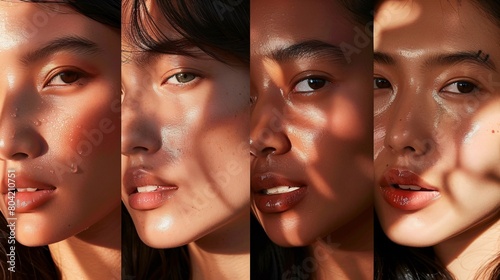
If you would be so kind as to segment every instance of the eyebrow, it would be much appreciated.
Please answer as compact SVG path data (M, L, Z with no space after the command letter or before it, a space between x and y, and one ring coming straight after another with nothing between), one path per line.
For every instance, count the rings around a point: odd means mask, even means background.
M374 52L373 56L374 62L387 65L395 65L396 63L393 57L388 54L380 52Z
M425 68L435 66L449 66L458 64L463 63L472 63L481 67L486 68L490 70L496 71L497 69L493 61L489 59L489 55L481 56L481 52L466 51L462 52L445 53L441 54L433 55L424 61L423 67ZM389 54L381 52L374 52L374 62L387 65L395 65L396 61L394 57Z
M461 52L441 54L436 55L431 57L424 62L424 67L428 67L436 65L445 66L449 65L453 65L461 63L472 63L477 65L491 70L496 71L496 67L493 61L489 59L489 55L487 55L485 60L481 55L481 51L477 52L471 51L467 51L465 52Z
M162 54L157 52L149 51L128 51L122 50L122 63L128 64L129 63L133 63L139 65L147 65L151 63L151 61L153 61L159 58Z
M74 36L65 36L52 40L45 44L41 47L35 50L31 51L26 54L21 58L21 62L26 65L46 58L57 52L65 51L85 55L89 55L97 53L100 50L96 43L88 39L82 37Z
M345 57L340 47L318 40L309 40L281 48L270 51L266 56L278 62L287 62L293 60L308 58L321 59L328 59L343 64L348 64Z

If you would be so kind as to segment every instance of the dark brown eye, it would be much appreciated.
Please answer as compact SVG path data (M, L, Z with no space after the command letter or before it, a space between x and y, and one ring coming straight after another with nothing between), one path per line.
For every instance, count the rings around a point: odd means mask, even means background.
M47 85L52 86L60 86L69 85L76 82L77 81L82 78L82 74L74 71L66 71L60 73L53 77Z
M440 91L446 92L460 94L466 94L471 93L477 90L478 88L475 84L467 81L458 81L447 85Z
M468 93L472 92L475 88L475 85L471 84L473 83L465 82L457 82L457 88L460 93Z
M60 74L60 79L65 83L73 83L77 81L80 77L80 76L78 73L74 72L64 72Z
M322 88L328 83L325 79L321 78L319 78L311 77L300 81L295 85L294 90L295 93L301 93L312 92L316 90L318 90Z
M391 88L392 85L391 84L387 79L381 78L374 78L374 89L380 89L387 88Z

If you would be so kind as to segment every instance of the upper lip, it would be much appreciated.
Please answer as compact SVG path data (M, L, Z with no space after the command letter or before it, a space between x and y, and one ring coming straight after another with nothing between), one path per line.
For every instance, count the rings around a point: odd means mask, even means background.
M254 174L251 178L251 186L252 192L258 193L264 190L272 188L279 186L283 186L302 187L306 185L304 183L297 180L289 179L282 175L277 174L270 172L266 172L264 173L260 173Z
M43 190L51 190L55 189L55 186L33 179L21 174L19 171L16 171L16 176L13 178L11 178L15 184L16 189L23 188L35 188ZM8 180L7 173L5 170L3 177L3 179L1 185L1 190L2 194L6 194L9 190L8 189Z
M140 168L130 168L126 170L124 175L123 182L127 194L129 195L137 191L137 187L152 186L174 186L176 185L166 182L160 178L148 171L144 169Z
M437 191L438 189L424 181L421 177L412 171L407 169L391 168L385 172L380 181L380 185L386 187L394 185L413 185L418 186L425 190Z

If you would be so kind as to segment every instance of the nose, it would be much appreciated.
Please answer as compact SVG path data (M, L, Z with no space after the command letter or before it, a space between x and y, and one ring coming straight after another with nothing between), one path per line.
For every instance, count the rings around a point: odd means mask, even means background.
M35 158L44 154L48 147L46 142L42 135L37 131L36 126L33 122L35 108L31 108L31 106L24 106L23 97L27 95L21 95L10 93L4 95L0 110L1 110L0 119L0 158L3 160L12 160L16 161Z
M122 104L122 110L121 151L123 155L130 156L136 154L153 154L161 148L162 143L161 138L161 134L155 122L151 119L150 115L146 114L142 109L141 102L138 98L132 97L128 98L125 94Z
M250 145L251 143L251 154L256 157L266 157L270 155L281 155L287 153L291 148L291 143L286 131L286 125L287 121L284 114L279 110L283 110L282 102L276 98L265 98L265 97L257 100L252 111L251 122Z
M434 108L432 102L428 102L424 95L420 96L413 91L408 90L403 92L396 93L398 100L392 104L387 117L387 124L386 135L384 145L390 149L393 153L401 155L423 156L430 153L436 146L435 136L433 134L433 124Z

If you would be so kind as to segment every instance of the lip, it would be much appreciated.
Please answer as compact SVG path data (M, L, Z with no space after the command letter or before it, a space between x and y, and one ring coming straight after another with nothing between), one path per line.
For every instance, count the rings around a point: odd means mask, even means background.
M21 213L26 213L31 212L44 205L53 198L56 190L55 186L35 180L19 174L19 172L15 172L16 176L13 178L8 178L4 173L4 179L2 183L2 194L6 207L10 207L9 203L15 203L15 208L13 212L16 214ZM37 188L37 191L33 192L18 192L17 188ZM10 182L11 186L16 188L15 192L9 190L8 185Z
M422 178L412 171L401 169L393 168L386 171L379 182L381 194L386 202L391 206L398 209L408 211L416 211L424 208L440 197L440 193L437 188L425 182ZM405 190L393 185L398 185L417 186L421 188L420 190L410 190L412 189Z
M276 213L281 213L290 210L302 201L307 194L307 185L302 182L291 180L283 176L267 172L269 173L255 174L251 180L252 196L256 206L259 211L269 214ZM265 194L263 191L280 186L298 187L298 189L285 193L273 194Z
M137 168L131 168L126 171L124 175L124 185L128 198L128 203L131 208L142 211L155 209L159 207L174 196L176 191L178 190L178 186L164 181L153 174L143 169ZM157 187L157 190L146 192L138 192L137 188L142 187Z

